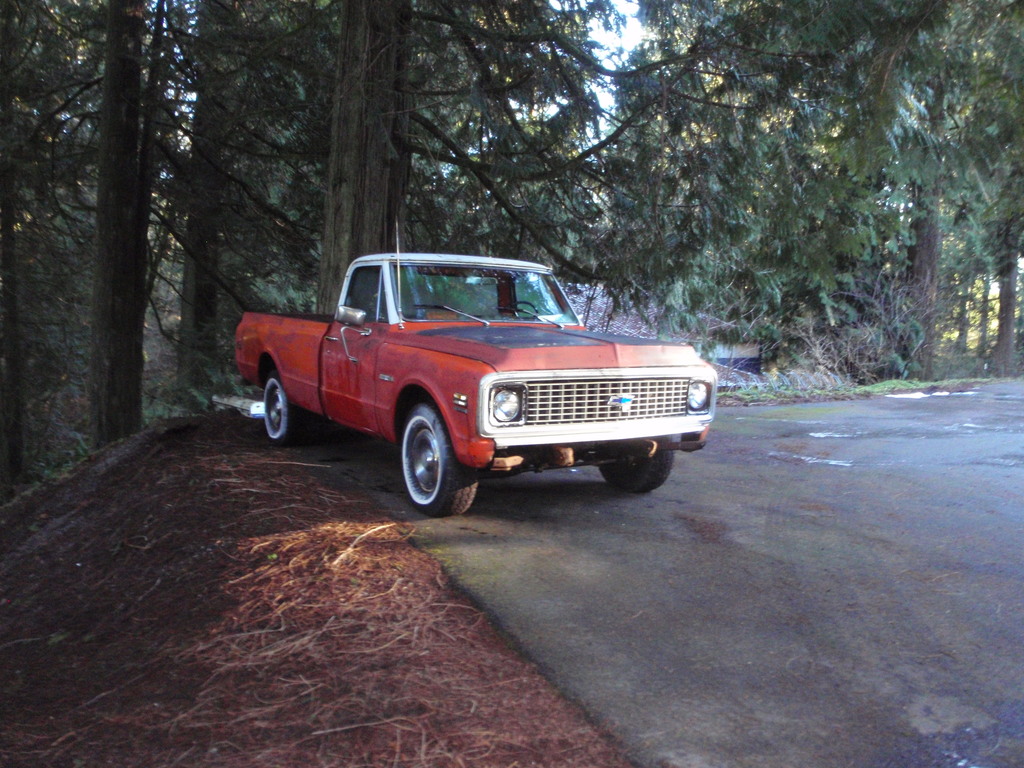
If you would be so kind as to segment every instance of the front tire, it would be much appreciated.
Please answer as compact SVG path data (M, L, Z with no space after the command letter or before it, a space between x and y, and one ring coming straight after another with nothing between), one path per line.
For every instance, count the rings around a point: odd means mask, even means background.
M417 509L428 516L437 517L464 514L474 501L478 483L476 471L461 464L455 457L444 421L433 405L422 403L413 408L405 424L401 447L403 476L409 498Z
M675 451L658 451L651 457L634 457L623 459L613 463L600 465L599 470L606 482L610 485L621 490L636 493L644 493L652 491L664 484L670 475L674 463Z

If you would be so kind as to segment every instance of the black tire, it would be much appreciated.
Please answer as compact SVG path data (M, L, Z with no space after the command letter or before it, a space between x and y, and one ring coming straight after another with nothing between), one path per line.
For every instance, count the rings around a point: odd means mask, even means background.
M670 475L674 463L675 451L659 451L650 457L636 457L623 459L614 463L600 465L599 470L607 483L616 488L635 493L644 493L652 491L664 484Z
M404 427L401 447L402 467L407 493L413 505L422 513L434 517L464 514L469 508L475 498L478 482L476 471L459 463L454 454L445 424L435 407L422 402L412 409Z
M300 432L301 413L299 408L290 403L281 381L279 373L274 369L267 377L264 387L264 423L269 440L276 445L289 445L295 442Z

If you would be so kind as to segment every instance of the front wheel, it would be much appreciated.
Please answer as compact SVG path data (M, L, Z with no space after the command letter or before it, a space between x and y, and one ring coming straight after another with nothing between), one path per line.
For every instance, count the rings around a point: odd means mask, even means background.
M403 475L409 498L419 511L429 516L438 517L462 514L468 510L474 500L477 488L476 471L459 463L455 456L443 419L432 405L422 403L413 408L404 427L401 450Z
M654 490L666 482L672 470L675 455L675 451L658 451L651 457L634 457L623 459L613 463L600 465L599 470L607 483L618 489L636 493L646 493Z

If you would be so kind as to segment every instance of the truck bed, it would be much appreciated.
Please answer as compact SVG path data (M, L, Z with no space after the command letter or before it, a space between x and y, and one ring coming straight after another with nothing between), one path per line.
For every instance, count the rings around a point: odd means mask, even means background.
M278 367L282 382L293 403L316 413L323 413L319 392L319 360L322 341L330 326L332 319L329 315L308 313L269 313L245 312L236 332L236 359L244 380L262 387L270 360Z

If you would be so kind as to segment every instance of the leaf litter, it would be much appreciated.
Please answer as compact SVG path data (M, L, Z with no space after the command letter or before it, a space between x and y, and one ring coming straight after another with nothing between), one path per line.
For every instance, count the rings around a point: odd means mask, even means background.
M250 422L227 414L166 424L99 453L67 477L0 506L0 765L9 767L86 765L161 766L571 766L626 768L629 764L611 737L555 691L532 664L518 655L469 600L453 588L438 562L409 543L410 525L389 519L358 488L339 492L264 444Z

